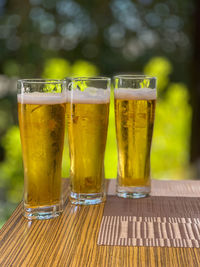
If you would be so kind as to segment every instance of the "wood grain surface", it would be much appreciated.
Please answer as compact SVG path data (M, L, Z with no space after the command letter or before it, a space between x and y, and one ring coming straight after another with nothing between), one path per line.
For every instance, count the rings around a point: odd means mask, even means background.
M107 266L111 267L134 266L174 266L200 266L200 249L188 248L170 248L142 247L98 246L97 243L98 234L103 213L104 204L92 206L75 206L70 204L67 199L68 191L68 181L64 180L65 205L63 214L58 218L52 220L40 221L28 221L22 215L22 207L21 203L1 230L0 235L0 266L77 266L81 267L90 266Z

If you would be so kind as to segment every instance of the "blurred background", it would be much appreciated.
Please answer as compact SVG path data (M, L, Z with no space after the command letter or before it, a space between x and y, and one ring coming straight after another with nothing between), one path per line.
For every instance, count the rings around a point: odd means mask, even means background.
M0 7L0 227L2 226L22 198L23 186L23 170L20 139L17 116L16 89L16 79L21 78L61 78L74 75L83 76L98 75L111 76L121 73L143 73L158 76L158 96L151 162L152 166L152 178L159 179L195 179L200 178L200 110L200 58L200 1L191 0L109 0L84 0L0 0ZM117 173L117 159L114 117L114 108L112 99L110 113L110 120L105 161L106 178L115 178ZM68 152L66 146L63 164L63 177L69 176L69 165Z

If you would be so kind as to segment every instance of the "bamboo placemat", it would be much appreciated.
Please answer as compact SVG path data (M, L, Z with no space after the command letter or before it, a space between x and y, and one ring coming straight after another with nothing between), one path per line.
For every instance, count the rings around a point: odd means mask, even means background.
M104 212L100 228L97 245L141 246L174 247L200 247L200 181L160 181L152 180L152 192L150 197L141 199L127 199L119 198L113 195L115 191L115 181L109 184L108 193L107 201L105 205Z

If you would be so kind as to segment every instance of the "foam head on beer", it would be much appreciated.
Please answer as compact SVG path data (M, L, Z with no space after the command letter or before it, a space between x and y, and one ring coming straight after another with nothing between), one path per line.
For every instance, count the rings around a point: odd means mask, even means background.
M80 103L91 104L95 104L108 103L110 100L110 90L98 89L97 89L93 87L89 87L84 90L85 91L75 90L69 91L68 99L71 100L72 103Z
M24 104L37 104L41 105L50 104L58 104L65 103L66 101L66 96L62 93L46 93L32 92L34 93L29 93L19 94L17 95L18 101L19 103Z
M115 98L120 99L144 100L155 100L157 97L156 89L142 88L138 89L126 88L119 88L121 89L116 89L114 95L115 93Z

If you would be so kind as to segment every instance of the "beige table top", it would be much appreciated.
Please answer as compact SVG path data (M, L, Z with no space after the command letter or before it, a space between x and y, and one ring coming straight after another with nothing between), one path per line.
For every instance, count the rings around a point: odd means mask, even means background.
M190 248L142 247L103 246L98 246L97 243L98 234L104 209L104 204L89 206L77 206L71 205L67 198L69 192L68 187L68 180L64 178L64 188L65 202L63 215L58 218L52 220L40 221L28 221L22 215L22 203L18 206L12 215L0 231L0 266L80 266L107 266L111 267L124 266L182 266L200 266L200 249ZM175 183L167 182L153 181L153 193L155 186L162 186L174 187ZM200 181L196 182L190 187L194 189L195 188L200 188ZM108 182L113 185L116 181ZM183 182L183 192L184 188L185 182ZM109 187L111 191L113 190L110 185Z

